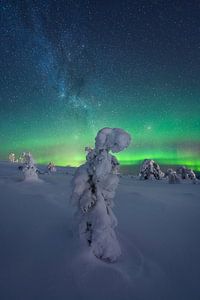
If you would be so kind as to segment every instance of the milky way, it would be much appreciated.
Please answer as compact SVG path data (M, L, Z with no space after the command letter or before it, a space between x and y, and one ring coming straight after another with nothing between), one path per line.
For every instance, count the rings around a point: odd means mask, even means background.
M1 59L0 98L0 159L7 159L9 153L14 151L17 155L26 150L31 151L38 162L45 163L52 161L61 165L78 165L85 159L84 146L93 146L96 133L102 127L121 127L131 133L133 142L130 148L119 156L122 164L135 164L145 158L152 158L163 164L184 164L200 170L200 33L200 5L198 1L82 1L2 1L1 10L1 40L0 51Z

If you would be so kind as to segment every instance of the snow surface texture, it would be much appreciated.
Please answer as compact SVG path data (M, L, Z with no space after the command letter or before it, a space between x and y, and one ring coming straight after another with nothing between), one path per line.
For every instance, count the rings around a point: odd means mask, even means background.
M82 241L87 243L91 248L94 255L99 258L108 262L114 262L121 254L121 250L114 229L117 225L117 220L112 210L114 205L113 200L119 180L118 178L119 164L116 158L108 152L119 152L128 147L131 140L130 135L123 130L118 128L103 128L98 133L95 140L96 141L94 150L87 148L87 162L83 165L79 167L75 175L73 183L72 203L76 208L75 216L79 225L79 233Z
M157 180L161 179L164 175L164 174L161 170L159 165L153 160L149 159L145 159L142 164L140 170L139 176L141 180L145 180L150 179L150 180L157 179Z
M25 180L26 181L36 181L38 180L37 169L35 165L35 163L32 156L30 152L28 152L23 154L23 162L24 162L22 170L24 174Z
M80 251L79 240L73 235L72 220L73 211L69 201L72 188L71 183L74 172L73 168L58 168L53 177L46 174L39 174L41 181L28 182L24 181L22 172L18 171L17 164L0 162L0 300L67 300L103 300L199 300L200 290L199 280L200 276L200 197L200 184L193 185L190 180L182 180L181 184L168 184L168 180L142 181L136 177L122 176L115 199L115 211L120 221L118 229L118 235L122 251L121 259L113 264L104 263L88 251ZM46 166L38 169L46 171Z

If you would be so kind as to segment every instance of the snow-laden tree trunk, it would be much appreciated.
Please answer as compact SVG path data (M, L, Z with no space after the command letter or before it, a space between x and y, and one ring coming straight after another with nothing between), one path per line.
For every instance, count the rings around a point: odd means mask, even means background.
M86 163L78 168L74 177L72 198L72 202L76 209L76 217L79 223L79 233L82 240L90 246L95 256L105 261L112 262L116 260L121 254L121 250L114 230L117 225L117 220L112 210L114 205L113 200L119 180L118 176L119 164L116 158L108 152L119 152L126 148L130 143L130 135L123 130L118 128L104 128L98 132L94 150L89 151L87 155L87 159Z

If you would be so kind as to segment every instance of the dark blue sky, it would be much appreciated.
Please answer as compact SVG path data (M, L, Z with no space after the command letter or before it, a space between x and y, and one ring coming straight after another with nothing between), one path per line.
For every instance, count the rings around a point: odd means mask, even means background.
M19 153L24 150L31 150L38 161L45 162L50 159L60 164L78 164L84 157L84 145L92 144L97 130L106 126L122 127L132 133L134 143L122 157L122 162L134 162L147 156L167 162L185 163L199 169L200 129L199 113L200 104L200 1L63 1L1 1L1 36L0 53L1 57L0 100L0 137L2 146L0 150L0 159L5 159L10 151Z

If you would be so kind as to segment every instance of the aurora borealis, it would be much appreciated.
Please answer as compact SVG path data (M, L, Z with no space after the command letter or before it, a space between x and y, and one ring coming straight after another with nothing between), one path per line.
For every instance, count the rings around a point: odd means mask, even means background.
M26 0L22 1L1 1L1 42L0 46L1 64L0 95L0 160L6 160L10 151L18 155L23 151L31 151L38 163L47 163L51 161L59 165L78 165L85 159L84 146L93 146L95 136L98 130L104 127L121 127L131 133L133 142L130 147L118 156L122 164L135 164L146 158L152 158L163 164L183 164L200 171L200 14L200 1L156 1L106 0L99 1L85 0L37 1Z

